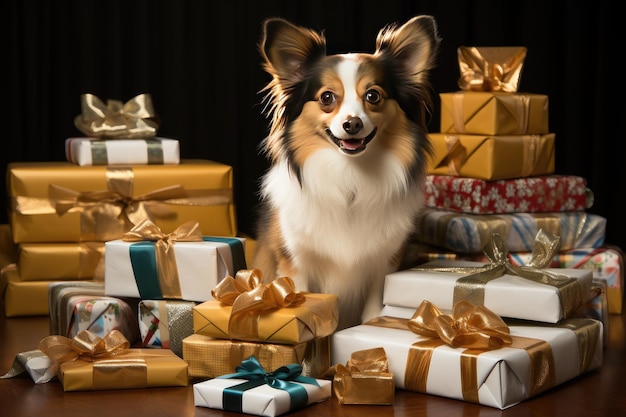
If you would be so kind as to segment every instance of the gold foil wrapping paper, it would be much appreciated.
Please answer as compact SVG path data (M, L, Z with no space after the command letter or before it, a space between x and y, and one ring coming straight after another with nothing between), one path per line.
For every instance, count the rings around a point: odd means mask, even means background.
M273 370L286 365L294 363L301 364L303 368L302 376L320 377L330 366L330 337L317 338L310 341L291 345L218 339L199 334L193 334L183 339L183 358L189 363L189 376L193 378L206 379L235 372L235 368L251 356L255 356L264 368Z
M482 47L460 46L457 51L460 74L458 85L462 90L481 91L494 91L517 92L527 51L527 47L517 46L495 47Z
M19 274L16 264L9 264L2 269L0 280L4 289L4 305L6 317L37 316L48 315L48 287L51 281L20 281Z
M96 271L104 256L104 242L82 242L78 243L27 243L19 244L19 256L18 260L20 279L24 281L51 280L82 280L93 279L96 275Z
M17 243L32 243L106 241L118 238L141 220L149 217L166 233L170 233L181 224L190 221L197 221L205 234L217 236L236 236L235 206L232 198L233 180L232 167L208 160L184 160L177 165L93 166L78 166L69 162L30 162L9 164L7 171L7 186L11 204L9 217L13 241Z
M432 174L477 178L487 180L496 180L538 175L546 175L554 173L555 167L555 134L551 133L539 135L482 135L431 133L429 135L433 148L432 156L428 158L427 173Z
M440 132L445 133L476 134L483 135L508 135L545 134L549 133L549 128L548 96L540 94L493 92L475 92L461 91L450 93L441 93L441 124Z
M228 339L232 338L256 342L265 342L289 344L295 344L330 335L336 329L338 321L338 303L337 296L332 294L304 293L306 299L304 303L296 307L280 308L274 308L256 313L252 313L239 316L241 321L235 326L242 331L234 338L229 332L229 328L233 307L214 300L209 300L194 307L193 317L195 333L222 339Z

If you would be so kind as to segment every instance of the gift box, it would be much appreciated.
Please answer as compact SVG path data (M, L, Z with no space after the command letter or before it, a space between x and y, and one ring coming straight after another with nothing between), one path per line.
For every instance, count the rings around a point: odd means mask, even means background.
M338 324L338 297L334 294L322 294L296 291L292 281L286 276L263 285L260 270L239 270L235 278L228 276L213 290L213 300L209 300L196 306L193 311L194 333L200 334L220 339L232 339L248 341L292 344L304 342L329 335L334 332ZM247 288L247 291L238 292L239 288Z
M72 315L67 313L67 307L71 298L77 296L92 297L104 296L104 283L95 281L58 281L54 282L50 282L48 286L48 308L50 320L50 335L61 335L67 337L70 322Z
M72 137L65 140L65 152L67 161L80 166L119 165L164 165L180 163L180 150L179 141L175 139L158 137L147 139L104 139L85 137Z
M102 242L121 238L122 234L144 219L149 218L166 233L172 232L179 225L188 221L198 221L205 234L219 236L237 236L234 205L232 197L233 178L232 167L208 160L183 160L177 165L91 166L81 166L68 162L32 162L10 163L7 169L7 186L10 203L9 217L13 241L17 243L48 243L97 241Z
M395 397L395 385L393 376L389 371L385 350L380 347L353 352L345 366L337 363L329 372L333 377L333 394L341 404L382 405L392 405Z
M10 226L7 224L0 224L0 268L1 268L12 263L16 263L18 258L17 254L18 250L17 245L13 242L11 234Z
M244 360L251 356L255 357L265 369L274 369L294 363L300 364L302 368L302 375L318 378L322 376L330 366L330 337L318 338L305 342L290 345L284 344L238 341L239 340L217 339L199 334L191 334L182 341L183 357L189 365L189 377L194 378L208 379L235 372L237 366Z
M492 329L487 326L472 333L450 332L451 341L435 332L429 336L424 336L408 329L420 329L419 319L408 319L381 317L370 322L338 331L331 336L333 364L345 362L354 351L382 346L387 351L390 372L394 375L396 388L476 403L500 409L505 409L549 390L601 366L603 357L602 323L592 319L566 319L555 325L542 325L532 322L509 324L506 331L499 326ZM440 320L438 324L445 325L447 320ZM433 326L429 324L428 329L433 332ZM494 348L483 346L492 343ZM487 319L488 325L495 320Z
M533 270L522 276L527 271L516 269L498 274L482 273L484 264L479 262L439 260L429 262L417 267L388 274L385 278L383 304L393 306L415 308L426 298L444 310L451 310L454 304L464 298L476 304L484 305L502 317L524 319L552 323L573 315L588 298L593 280L591 271L578 269L554 268L545 268Z
M445 175L427 175L424 190L426 207L471 214L493 214L584 211L593 205L593 192L587 188L585 178L571 175L554 175L519 178L503 180L488 181L475 178L460 177Z
M203 236L196 223L189 222L182 225L170 234L164 234L152 223L146 220L136 226L122 238L105 243L105 295L149 299L174 299L201 302L212 299L211 289L226 276L246 267L244 247L245 239Z
M583 212L519 213L481 215L461 213L440 209L424 208L416 222L416 230L412 237L416 241L463 254L482 253L482 249L495 232L503 237L510 252L531 252L536 233L541 229L549 233L560 236L561 240L560 250L564 251L583 247L596 248L603 245L606 237L606 218L595 214Z
M88 280L94 278L98 269L102 267L103 256L105 247L104 242L80 242L78 243L23 243L18 245L18 257L17 261L20 279L24 281L41 280Z
M120 332L114 330L103 337L99 337L88 331L83 331L71 339L60 336L48 336L40 342L39 349L50 357L58 366L57 376L65 391L110 390L155 387L188 386L187 363L169 350L162 350L135 348L129 349L130 343Z
M481 135L463 134L429 133L433 151L427 162L427 174L436 175L445 175L476 178L486 180L497 180L553 174L555 169L555 133L536 135Z
M61 307L66 318L60 322L67 321L66 331L60 334L66 337L71 338L75 336L84 330L88 330L92 333L98 336L103 337L113 330L118 330L128 339L131 344L139 340L139 333L137 319L134 311L125 300L112 297L89 295L75 295L66 299L64 304Z
M623 306L624 272L624 259L623 250L613 245L605 244L597 248L579 248L557 252L549 264L551 268L582 268L591 270L593 274L593 282L602 281L606 283L607 306L609 314L621 314ZM488 261L484 254L466 254L443 251L436 247L419 243L412 243L409 247L407 256L411 261L407 261L409 267L422 264L429 261L445 259L452 260L462 260L478 262L484 262ZM511 264L518 266L526 265L532 258L532 252L509 252L507 257Z
M187 337L193 334L193 321L192 310L196 303L191 301L167 300L141 300L138 305L138 321L141 343L143 347L150 348L157 348L170 349L181 358L183 354L183 340Z
M52 281L20 281L19 274L16 264L10 264L2 268L0 280L2 284L4 300L5 317L14 317L48 315L49 311L48 306L48 286Z
M549 133L548 124L548 95L525 93L462 91L457 92L440 93L441 124L440 133L476 134L481 135L509 135L542 134Z
M195 406L204 407L234 412L264 416L277 416L303 408L308 405L330 399L332 381L300 376L298 371L299 365L281 367L265 377L266 371L253 357L243 363L255 361L256 372L244 367L240 372L226 375L194 384L193 389Z
M22 374L26 372L36 384L44 383L49 381L56 376L51 368L52 362L47 355L37 349L34 350L18 353L10 370L0 377L0 379L8 379Z

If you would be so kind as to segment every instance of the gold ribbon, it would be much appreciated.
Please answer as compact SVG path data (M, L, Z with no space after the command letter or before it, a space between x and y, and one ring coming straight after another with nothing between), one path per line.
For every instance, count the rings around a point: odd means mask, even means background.
M199 242L203 241L203 237L199 227L199 223L191 221L181 225L171 233L167 234L163 233L160 228L153 223L149 219L144 219L129 231L123 234L122 240L130 242L149 241L155 242L155 251L158 277L161 290L164 298L181 298L181 291L175 253L174 248L174 244L178 241L186 241Z
M475 306L465 300L455 304L451 315L444 315L440 309L428 301L423 301L410 320L391 317L379 317L365 324L377 326L409 330L428 339L414 343L409 350L405 371L405 389L426 393L429 369L434 350L444 344L457 348L465 348L460 354L460 374L463 400L471 402L479 403L478 354L507 346L526 351L530 359L529 398L554 386L556 380L554 359L551 346L548 342L539 339L511 336L508 325L495 313L483 306Z
M133 198L134 173L132 168L122 167L107 167L106 174L107 190L80 192L53 184L48 186L48 199L25 197L14 197L13 208L19 214L28 215L57 213L59 216L69 212L79 212L81 235L87 240L103 241L117 239L126 231L144 219L165 218L176 214L168 205L205 206L228 204L232 202L232 190L224 189L186 190L180 184L160 188Z
M279 277L268 283L263 283L261 270L255 269L243 269L236 272L235 277L228 276L218 283L211 293L214 298L224 304L232 306L231 315L229 321L229 336L234 339L245 336L246 337L258 335L258 321L249 319L268 309L294 307L301 305L307 300L302 292L296 290L293 280L289 277Z
M540 228L534 240L531 258L527 265L519 266L513 265L508 258L508 250L500 234L494 233L489 242L483 249L485 255L490 262L481 267L416 267L411 270L424 271L437 271L470 274L458 279L455 284L453 302L466 300L475 305L484 305L485 286L489 281L499 278L506 274L515 275L540 284L550 285L557 288L559 298L561 302L561 310L563 318L567 317L574 313L585 300L585 291L580 281L576 278L544 269L550 265L551 261L558 252L560 245L560 237L548 233Z
M81 99L81 114L76 117L74 121L75 126L86 135L90 137L113 139L119 139L150 138L155 136L158 129L157 117L153 109L152 99L149 94L140 94L125 103L117 100L108 100L106 105L98 98L91 94L82 94Z
M494 91L517 92L527 48L523 47L470 47L460 46L457 51L460 73L458 84L462 90L473 91Z

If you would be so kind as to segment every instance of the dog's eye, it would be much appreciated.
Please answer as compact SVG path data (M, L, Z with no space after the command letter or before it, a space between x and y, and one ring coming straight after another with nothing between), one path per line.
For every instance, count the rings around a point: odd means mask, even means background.
M329 106L333 104L336 100L334 93L330 91L324 91L320 96L319 100L321 104L325 106Z
M366 101L369 103L374 104L378 104L381 100L381 93L375 89L371 89L366 92L365 97Z

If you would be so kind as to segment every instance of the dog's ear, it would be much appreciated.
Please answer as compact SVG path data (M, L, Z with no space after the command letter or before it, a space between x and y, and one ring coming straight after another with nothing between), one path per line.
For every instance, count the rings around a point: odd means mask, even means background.
M321 58L326 55L326 43L324 35L309 29L297 26L281 18L270 18L264 21L263 30L263 37L260 47L261 53L264 59L264 69L284 86L288 86L301 80L307 65Z
M432 16L422 15L414 17L401 26L394 25L388 25L379 32L376 41L376 54L393 60L401 71L402 77L416 84L427 83L427 73L434 65L440 41L435 20Z

